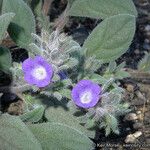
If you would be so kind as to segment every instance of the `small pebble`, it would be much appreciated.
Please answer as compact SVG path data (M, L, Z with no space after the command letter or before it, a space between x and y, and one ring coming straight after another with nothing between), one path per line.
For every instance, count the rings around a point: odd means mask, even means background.
M138 115L142 113L139 109L137 112L136 110L136 114L138 114Z
M145 113L144 120L146 124L150 124L150 118L149 120L150 112L150 111L149 111Z
M138 131L133 134L130 134L126 137L125 142L126 143L135 143L138 137L139 137L143 134L142 133L141 131Z
M150 44L146 43L144 43L143 48L147 50L150 50Z
M146 138L146 143L149 144L150 142L150 138L148 138L147 140Z
M140 53L139 49L137 49L133 52L137 55L141 54Z
M133 128L136 129L141 129L143 127L143 123L137 122L133 124Z
M136 92L137 97L143 100L145 100L146 99L143 94L139 91Z
M150 25L146 25L145 27L145 31L150 31Z
M148 36L149 38L150 34L150 32L149 30L146 34L146 36Z
M8 113L12 115L19 115L23 114L23 108L24 110L23 101L19 100L19 101L12 103L10 105L7 110Z
M125 143L134 143L136 139L132 134L131 134L127 136L125 140Z
M138 119L137 115L134 113L130 113L126 115L124 119L126 121L134 121Z
M144 115L142 113L137 115L139 121L143 121L144 119Z
M125 85L128 92L134 92L134 86L131 84L127 84Z
M126 128L126 131L131 131L131 128L127 127L129 128Z
M136 132L132 135L136 138L140 137L142 134L142 132L140 131L138 131Z
M150 40L149 39L145 39L144 42L148 44L149 42L150 44Z

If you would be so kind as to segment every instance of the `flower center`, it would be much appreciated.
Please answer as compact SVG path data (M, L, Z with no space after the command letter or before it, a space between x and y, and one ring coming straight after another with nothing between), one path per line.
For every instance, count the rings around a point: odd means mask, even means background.
M34 77L39 80L42 80L46 78L47 74L47 73L44 67L40 66L38 67L37 67L34 69L33 69L32 73L33 77Z
M82 93L80 97L81 102L85 104L90 103L92 99L92 96L91 91L86 91Z

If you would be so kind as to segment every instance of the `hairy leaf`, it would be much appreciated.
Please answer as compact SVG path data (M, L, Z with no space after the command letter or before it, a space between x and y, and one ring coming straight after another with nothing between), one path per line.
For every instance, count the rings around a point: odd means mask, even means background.
M31 4L32 0L24 0L24 2L26 2L29 6Z
M31 7L34 12L34 15L35 13L37 17L38 16L41 14L42 8L42 0L32 0L31 3Z
M67 98L70 99L71 99L71 91L68 89L61 89L63 90L59 90L59 94L60 92L62 96Z
M30 125L29 127L36 137L41 143L43 150L90 150L93 148L93 144L91 140L81 132L71 127L57 123L42 123L44 124L40 124Z
M20 119L19 117L10 116L10 115L5 114L1 116L0 117L0 149L3 150L42 150L41 146L38 142L37 140L31 132L27 127Z
M3 0L0 0L0 13L1 15L2 5Z
M128 14L132 15L137 16L137 12L135 7L132 1L133 0L91 0L76 0L73 4L70 10L70 16L79 16L84 17L99 18L104 19L109 17L112 16L120 14Z
M4 35L7 30L8 26L10 23L12 19L15 15L14 13L7 13L0 16L0 43L2 39L3 39Z
M34 109L28 112L27 112L20 116L21 120L23 121L30 122L34 122L32 123L37 122L42 118L42 117L44 113L44 109L46 109L41 105L39 106L38 106Z
M87 49L87 56L89 57L95 55L97 59L100 59L105 63L112 61L113 61L118 58L123 54L126 52L132 41L135 31L135 17L130 15L117 15L106 19L95 28L91 34L87 39L84 44L83 47Z
M12 63L11 55L9 49L8 49L5 47L0 46L0 70L4 71L6 73L10 73L9 68L11 67Z
M82 126L80 124L79 120L77 119L78 118L72 115L66 110L60 107L56 108L52 107L48 107L50 108L46 109L45 113L45 117L47 118L49 122L61 123L65 125L67 125L76 129L84 133L85 135L86 133L89 137L94 138L94 134L95 135L94 131L87 130Z
M121 71L117 71L115 74L115 78L117 79L121 79L125 78L130 77L130 74L127 72L123 70L119 70Z
M8 29L8 31L12 39L20 46L24 48L27 48L29 44L33 42L32 40L31 33L35 33L35 20L31 10L23 0L4 0L3 3L2 11L3 13L8 12L14 12L16 14Z

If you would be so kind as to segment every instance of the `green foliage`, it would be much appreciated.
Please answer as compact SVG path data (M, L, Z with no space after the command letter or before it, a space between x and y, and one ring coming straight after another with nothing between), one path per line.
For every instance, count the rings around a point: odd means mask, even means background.
M10 71L12 75L12 82L13 80L12 85L14 85L15 87L19 86L20 87L25 85L25 83L23 73L21 64L16 62L13 62L11 67L10 70Z
M45 108L41 105L37 105L37 107L36 105L34 109L27 112L20 116L21 120L25 122L30 122L35 123L41 120L41 119L44 114L44 112Z
M64 98L71 99L71 90L67 88L70 86L72 86L72 83L70 79L59 80L61 79L59 77L59 79L55 81L53 76L53 82L55 82L55 85L52 85L48 87L44 90L40 92L41 94L49 97L53 99L56 99L60 101L61 100Z
M28 4L31 8L34 14L37 16L41 15L42 7L42 0L24 0L24 2Z
M81 132L71 127L57 123L43 123L41 124L29 125L29 127L36 137L40 142L42 146L43 150L80 150L91 150L93 147L94 146L92 141L86 136Z
M112 131L114 133L119 134L118 123L117 117L116 119L114 116L107 114L103 119L102 124L101 122L100 127L105 129L105 136L108 136L111 132Z
M42 9L42 0L32 0L31 3L31 7L33 11L36 16L40 16Z
M70 6L71 5L72 5L75 0L67 0Z
M76 0L73 4L70 10L70 11L69 15L72 16L88 17L95 18L100 19L98 18L105 19L112 16L120 14L128 14L132 15L137 16L137 12L135 7L132 1L133 0L92 0L92 3L91 0Z
M62 96L63 97L67 97L65 98L71 99L71 90L67 89L61 89L63 90L59 90L59 92Z
M124 62L120 64L117 66L116 62L110 62L108 67L103 76L106 80L112 78L116 80L117 80L125 78L130 77L130 74L123 69L125 65L125 63Z
M137 13L131 0L93 0L92 2L88 0L69 0L69 5L73 5L70 12L74 16L92 17L98 19L104 19L93 31L84 43L82 47L69 36L60 32L58 28L54 31L52 31L51 25L47 17L40 13L42 2L41 0L18 0L3 0L3 12L12 12L16 14L13 20L11 22L11 18L8 14L8 21L3 21L5 28L1 31L2 38L10 22L10 25L8 31L13 40L20 46L27 49L31 58L38 55L42 56L53 68L53 77L51 82L48 86L41 88L27 84L24 79L24 75L22 69L22 64L14 63L10 69L11 71L13 80L11 85L16 88L25 86L23 91L29 91L22 95L26 104L23 116L11 118L11 121L5 124L14 124L12 134L13 136L19 134L19 137L23 136L23 140L17 138L16 141L10 141L13 142L21 142L19 149L21 149L23 144L26 142L25 138L29 137L27 142L29 143L25 148L29 145L33 145L33 150L38 146L39 149L76 150L78 149L85 150L93 148L93 142L87 137L94 138L95 130L100 128L104 128L107 136L112 132L119 134L117 117L130 111L128 108L128 104L122 102L122 95L124 91L119 85L119 80L129 76L129 74L123 70L125 63L123 63L117 66L116 59L126 52L132 41L135 30L135 20ZM71 96L71 91L77 82L83 79L88 79L99 84L102 88L102 92L100 96L100 100L95 107L87 109L80 108L73 103ZM11 60L9 51L5 48L1 48L0 55L0 68L4 71L9 70L11 63L7 60ZM39 35L35 33L35 21L32 13L26 3L31 6L39 21L38 27L42 28ZM29 124L30 131L21 120ZM61 77L61 73L65 73L65 77ZM18 128L23 132L14 131ZM5 128L2 133L7 131ZM39 142L34 138L36 137L39 141ZM6 14L4 14L6 19L7 20ZM103 63L109 63L109 65L105 64ZM31 130L35 136L32 135ZM35 140L36 145L33 144Z
M107 81L107 79L104 79L106 78L98 74L95 73L89 77L89 79L98 84L104 85Z
M14 13L7 13L0 16L0 44L4 36L6 31L7 31L8 26L10 23L12 19L15 15Z
M12 116L5 114L0 116L0 149L5 150L15 150L19 149L24 150L42 150L41 146L38 142L37 140L25 124L21 121L19 117Z
M25 0L23 1L29 5L31 4L32 0Z
M102 95L99 105L96 106L98 107L88 109L87 112L84 112L75 106L73 103L74 102L70 102L68 106L72 112L73 109L73 113L79 112L78 113L81 111L83 115L79 115L77 116L80 121L84 126L86 128L91 130L92 129L100 129L104 128L106 136L107 136L112 132L118 134L119 134L118 123L118 117L124 114L129 112L130 110L128 109L129 105L126 103L122 103L122 92L119 91L117 92L110 90L110 92L107 92Z
M80 124L79 120L76 118L78 117L76 117L71 114L70 114L69 110L66 110L60 107L57 108L53 107L48 107L50 108L46 109L45 113L45 117L47 118L49 122L60 123L62 123L64 125L68 125L68 126L76 129L82 132L87 135L88 135L88 137L94 138L95 134L94 131L87 130L82 126Z
M2 5L3 0L0 0L0 13L1 15Z
M15 13L15 16L8 29L8 31L11 37L18 45L19 46L24 48L28 48L28 45L33 42L31 35L31 33L35 33L35 20L31 10L23 0L4 0L3 2L2 13L11 12Z
M5 47L0 46L0 70L5 72L6 73L10 73L10 70L9 70L12 64L11 55L9 49L8 49Z
M138 67L139 70L142 71L146 72L150 72L150 53L146 53L143 59L139 62Z
M101 59L104 63L109 62L114 60L118 58L123 54L124 54L130 45L134 35L135 31L135 17L130 15L117 15L115 16L114 16L104 20L101 24L96 27L87 39L84 44L83 47L87 49L87 56L89 57L95 55L97 59Z
M36 40L36 44L32 43L31 45L30 43L30 53L33 53L37 55L41 52L41 55L53 66L54 70L56 73L60 71L65 70L72 68L78 64L78 60L74 58L70 57L70 54L75 51L77 51L81 49L80 45L76 42L70 37L69 37L64 34L59 33L58 29L50 34L48 31L42 30L41 36L35 35L37 34L32 34L33 38Z

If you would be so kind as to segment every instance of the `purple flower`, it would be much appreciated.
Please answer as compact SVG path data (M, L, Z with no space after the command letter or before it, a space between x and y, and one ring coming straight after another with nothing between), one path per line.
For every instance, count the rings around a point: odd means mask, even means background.
M97 84L92 82L93 81L87 80L83 80L79 81L73 89L71 94L72 96L72 98L75 104L80 107L85 108L90 108L95 106L98 102L100 98L101 91L102 91L101 87Z
M51 81L53 75L53 71L52 66L45 61L41 56L37 56L33 59L29 58L24 61L22 65L22 67L24 74L24 78L28 83L32 85L36 85L38 87L44 87L48 85Z

